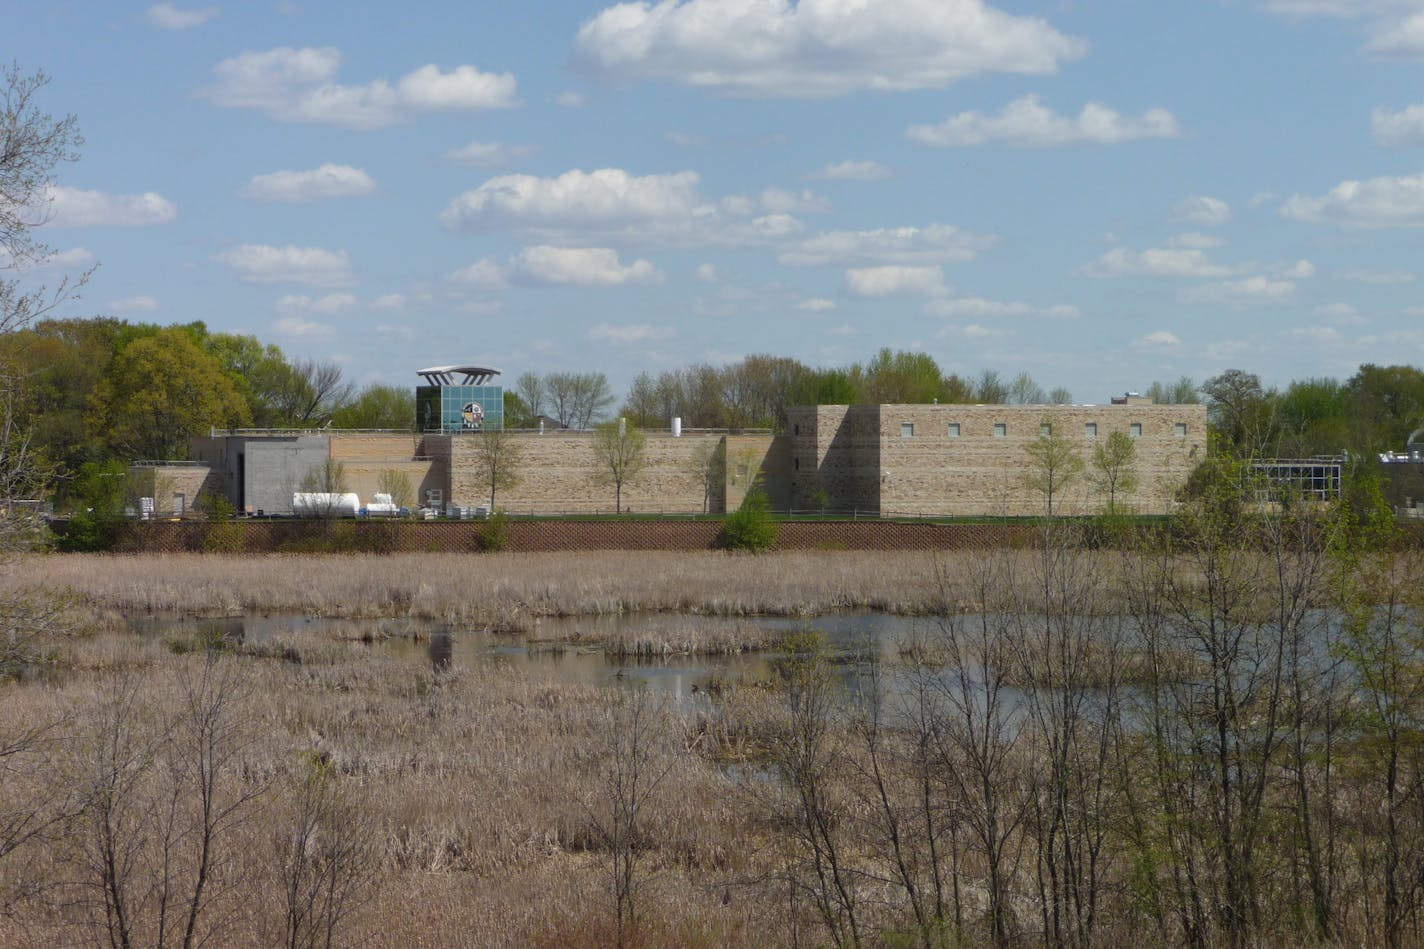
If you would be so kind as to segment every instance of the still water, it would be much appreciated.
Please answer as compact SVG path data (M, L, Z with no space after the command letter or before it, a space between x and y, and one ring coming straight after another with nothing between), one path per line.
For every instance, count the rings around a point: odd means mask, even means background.
M872 651L884 660L894 660L902 643L937 631L937 619L854 612L806 619L779 617L690 617L673 614L627 614L608 616L541 618L535 632L509 635L462 629L438 622L406 619L358 620L276 615L207 619L148 617L130 619L129 628L146 637L188 636L197 631L232 642L262 643L285 638L299 644L306 638L347 642L436 668L494 662L515 671L560 682L606 686L638 684L690 702L706 695L710 684L767 677L776 648L725 655L614 656L597 644L610 638L695 624L699 630L714 630L725 623L727 633L754 627L765 632L767 641L773 644L786 633L815 630L825 635L845 684L852 685L863 674Z

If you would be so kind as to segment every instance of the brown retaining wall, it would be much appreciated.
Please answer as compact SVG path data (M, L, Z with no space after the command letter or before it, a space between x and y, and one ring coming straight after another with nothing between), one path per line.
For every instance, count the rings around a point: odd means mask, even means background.
M295 521L236 521L218 525L195 521L122 524L115 548L117 552L267 552L335 549L376 552L465 552L485 550L488 522L470 521L450 522L343 521L327 523ZM945 524L866 521L785 522L780 529L776 550L935 550L1029 545L1039 533L1032 524ZM713 520L657 521L576 520L508 521L505 550L526 552L596 550L709 550L720 548L721 522Z
M414 522L388 521L337 521L333 522L240 520L217 524L195 521L173 522L131 522L121 525L114 550L126 553L232 552L243 553L349 551L358 552L484 552L491 522L471 521ZM864 521L794 521L781 524L775 550L944 550L1034 546L1042 533L1033 522L959 523ZM714 520L624 521L569 519L507 522L504 550L525 552L599 550L712 550L721 548L721 522ZM1409 523L1402 526L1413 544L1424 545L1424 524Z

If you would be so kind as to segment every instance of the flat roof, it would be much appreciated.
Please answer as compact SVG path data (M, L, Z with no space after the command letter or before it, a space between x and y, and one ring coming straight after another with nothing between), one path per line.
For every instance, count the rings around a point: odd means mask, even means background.
M451 365L453 366L439 366L418 370L418 374L429 384L435 386L445 386L457 384L455 380L457 376L463 377L458 384L467 385L486 385L493 377L501 374L501 370L491 367Z

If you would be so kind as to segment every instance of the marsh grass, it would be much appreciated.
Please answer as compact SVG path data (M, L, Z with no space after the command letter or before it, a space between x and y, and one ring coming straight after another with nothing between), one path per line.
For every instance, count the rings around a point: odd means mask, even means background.
M355 618L408 617L500 631L524 631L542 616L601 615L651 611L718 615L807 615L850 610L870 610L908 615L938 612L943 606L937 591L935 558L919 552L812 552L740 557L719 553L617 552L504 554L478 558L478 582L471 580L472 555L444 554L231 556L214 554L33 556L17 560L0 580L0 592L28 591L44 586L64 589L94 607L128 615L167 614L202 616L283 613ZM940 568L952 571L973 561L973 552L942 554Z
M436 672L339 640L319 639L294 662L278 649L256 654L199 632L187 648L175 650L172 643L110 634L67 643L64 678L50 685L19 683L0 689L0 718L14 725L57 718L56 750L77 739L93 721L118 673L141 676L144 716L133 726L146 734L183 705L177 676L210 659L239 670L246 684L238 714L247 729L234 777L259 795L253 817L235 829L223 853L224 888L214 899L212 944L269 944L280 930L280 851L304 775L319 761L371 835L371 874L337 944L424 945L564 945L575 932L609 932L598 842L589 836L574 801L599 766L605 692L518 676L492 664ZM775 908L754 897L755 886L735 905L723 906L721 885L727 878L768 873L720 769L706 757L688 750L688 732L679 725L663 750L673 765L650 814L646 853L647 944L766 944L757 933L772 930ZM15 898L0 916L0 945L86 945L95 935L77 872L86 834L84 821L65 823L32 859L0 861L0 890ZM0 773L0 795L34 797L46 786L63 787L62 769ZM144 860L161 855L152 837L138 851Z

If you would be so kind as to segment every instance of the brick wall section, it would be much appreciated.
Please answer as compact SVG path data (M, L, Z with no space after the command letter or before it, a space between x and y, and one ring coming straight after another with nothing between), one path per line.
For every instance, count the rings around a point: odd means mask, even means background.
M516 469L520 484L496 496L497 508L513 512L558 513L611 513L616 506L613 486L599 484L604 472L594 455L594 436L588 432L511 433L521 457ZM648 433L643 473L623 487L622 508L636 512L693 514L703 512L704 486L696 471L695 452L720 445L721 435L691 433L674 439L669 433ZM475 506L488 503L489 490L479 470L478 446L481 435L473 434L450 437L450 492L456 504Z
M358 493L363 503L369 503L381 488L379 482L385 471L403 473L409 481L414 494L408 503L413 507L420 507L430 490L446 490L446 472L440 462L422 455L427 438L417 434L375 433L346 434L334 432L330 437L330 458L343 464L348 490Z
M817 486L826 491L831 509L876 511L883 515L1036 515L1044 512L1045 498L1027 483L1030 463L1025 449L1040 437L1041 424L1050 424L1056 434L1070 439L1087 465L1094 446L1115 430L1131 435L1136 424L1138 488L1116 499L1143 513L1165 513L1206 445L1206 413L1201 405L1018 406L1020 405L938 405L823 406L792 409L787 415L791 428L793 504L804 509ZM1106 499L1094 494L1087 471L1054 502L1056 512L1068 514L1099 510ZM1089 423L1096 425L1096 439L1086 434ZM958 425L958 436L950 437L951 425Z

